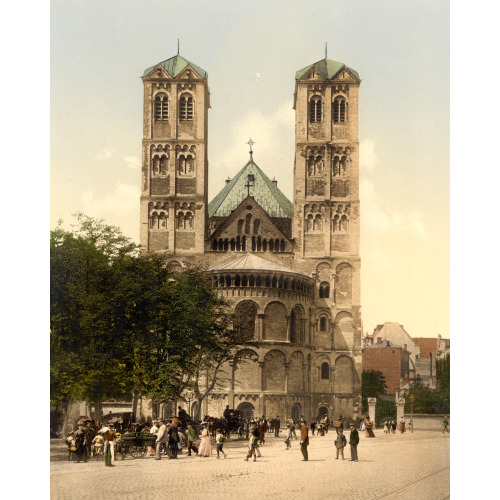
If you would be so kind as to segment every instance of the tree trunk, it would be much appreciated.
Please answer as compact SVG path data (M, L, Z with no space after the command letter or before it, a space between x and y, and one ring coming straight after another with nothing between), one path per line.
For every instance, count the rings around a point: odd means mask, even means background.
M134 389L133 392L132 410L133 414L133 420L134 422L137 421L137 410L139 395L139 391L136 389Z
M94 402L95 412L95 419L101 421L102 421L103 417L103 411L102 402L101 400L97 400Z

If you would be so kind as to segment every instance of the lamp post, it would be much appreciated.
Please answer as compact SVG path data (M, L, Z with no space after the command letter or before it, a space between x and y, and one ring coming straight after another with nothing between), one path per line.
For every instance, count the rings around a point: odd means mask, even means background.
M414 396L412 395L410 396L411 406L411 421L410 419L411 427L411 431L413 434L413 410Z

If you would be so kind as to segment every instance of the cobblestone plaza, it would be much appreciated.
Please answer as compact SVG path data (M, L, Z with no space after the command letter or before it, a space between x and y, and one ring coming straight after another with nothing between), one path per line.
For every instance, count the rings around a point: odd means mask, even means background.
M211 458L188 457L185 451L175 460L156 461L152 458L116 460L116 468L105 467L103 460L77 464L66 461L51 461L51 498L55 500L90 499L101 498L127 500L145 500L170 497L196 499L252 499L259 498L288 499L350 499L354 500L377 499L445 500L450 497L450 435L432 431L417 431L411 433L388 435L378 430L374 439L367 438L360 431L360 442L358 448L359 462L350 462L349 444L344 450L345 460L335 460L334 432L330 431L326 436L310 436L309 461L303 462L298 440L292 440L292 449L286 452L283 439L268 435L261 449L262 457L255 462L244 460L247 450L246 441L233 439L223 446L228 458L217 460L214 445Z

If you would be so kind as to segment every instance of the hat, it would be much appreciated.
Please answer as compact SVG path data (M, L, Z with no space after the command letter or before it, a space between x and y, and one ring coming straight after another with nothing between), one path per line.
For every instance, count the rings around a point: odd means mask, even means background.
M350 427L355 427L355 423L353 422L351 422L350 425Z
M153 420L153 423L160 422L158 421L160 420L157 419Z

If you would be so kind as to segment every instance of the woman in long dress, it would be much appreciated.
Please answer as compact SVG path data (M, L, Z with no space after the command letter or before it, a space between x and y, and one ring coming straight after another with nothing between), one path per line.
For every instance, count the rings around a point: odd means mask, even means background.
M206 423L205 423L201 425L203 426L203 428L201 436L201 442L198 451L198 456L205 457L210 457L211 455L211 446L210 437Z
M366 418L365 426L366 424L366 437L372 438L370 437L375 437L375 435L373 431L373 423L370 419L368 415Z
M405 420L403 416L402 415L400 422L400 432L403 433L405 432Z

